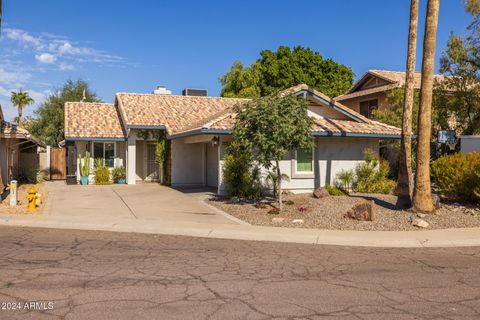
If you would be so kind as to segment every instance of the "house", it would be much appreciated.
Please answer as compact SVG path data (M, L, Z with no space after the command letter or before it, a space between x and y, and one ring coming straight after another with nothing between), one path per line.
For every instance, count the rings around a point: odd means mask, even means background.
M368 118L372 118L373 111L377 109L388 109L389 105L386 99L387 93L393 89L400 88L405 86L405 80L406 76L405 72L401 72L380 70L368 70L353 85L347 92L333 99L341 103ZM416 72L414 76L414 88L418 90L420 89L421 79L421 72ZM441 75L435 75L435 81L441 82L446 78Z
M92 158L102 158L108 167L125 166L127 173L127 184L133 184L144 181L155 181L159 179L158 166L155 161L155 132L164 131L170 143L170 155L167 168L167 178L173 187L215 187L220 194L226 192L222 177L223 160L226 147L231 140L231 132L235 122L235 115L231 108L235 105L246 103L248 99L162 94L117 93L113 104L99 103L69 102L65 103L65 140L67 145L70 165L76 172L69 172L79 179L77 154L84 155L87 150L92 154ZM308 114L314 119L312 134L316 146L311 150L293 150L287 154L281 164L281 171L290 177L290 181L285 183L285 189L298 192L311 190L316 187L334 183L336 175L341 169L354 169L358 163L363 162L363 152L367 147L378 151L380 139L400 139L400 129L369 119L306 85L301 84L284 91L284 94L299 95L309 102Z
M0 166L1 180L4 185L8 185L12 179L17 179L28 174L33 174L38 167L39 161L39 147L46 147L43 143L29 133L26 129L19 127L13 123L5 121L2 110L0 105ZM2 190L2 186L0 186L0 194Z

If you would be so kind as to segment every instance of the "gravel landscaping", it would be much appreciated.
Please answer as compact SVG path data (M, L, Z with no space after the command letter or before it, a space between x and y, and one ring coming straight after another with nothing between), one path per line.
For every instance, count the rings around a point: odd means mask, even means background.
M381 230L385 231L406 230L418 230L460 228L480 227L480 205L443 204L434 214L418 215L407 211L395 210L394 205L396 201L396 196L379 194L352 194L348 196L332 196L320 199L315 198L310 194L286 194L284 198L284 211L278 214L271 214L267 213L277 204L263 203L259 206L253 203L234 203L226 199L209 199L210 204L236 217L253 225L289 227L326 229L335 230ZM373 200L376 205L376 220L372 222L368 221L358 221L343 217L354 205L363 200ZM417 217L428 222L429 226L424 229L413 226L411 221Z

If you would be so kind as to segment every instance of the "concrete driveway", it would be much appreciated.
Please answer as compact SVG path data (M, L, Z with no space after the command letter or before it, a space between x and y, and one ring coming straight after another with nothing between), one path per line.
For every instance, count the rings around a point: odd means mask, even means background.
M236 219L206 204L197 196L184 193L174 189L156 184L122 185L108 185L104 186L90 185L86 186L76 185L67 185L62 182L52 182L46 184L48 192L48 198L44 213L50 216L80 218L92 221L108 221L109 217L113 220L124 219L163 221L170 223L182 222L191 223L229 224L239 224Z

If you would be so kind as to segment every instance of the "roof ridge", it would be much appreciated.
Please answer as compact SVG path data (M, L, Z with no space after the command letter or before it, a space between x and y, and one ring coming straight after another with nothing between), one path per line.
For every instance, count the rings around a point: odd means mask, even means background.
M121 94L130 95L151 96L171 97L180 98L191 98L212 99L220 99L239 100L253 100L250 98L246 98L226 97L206 96L195 96L175 95L165 95L150 93L142 93L122 92L117 92L116 95L123 95Z
M114 103L98 102L83 102L79 101L81 102L71 101L66 101L65 104L94 104L109 105L114 106Z

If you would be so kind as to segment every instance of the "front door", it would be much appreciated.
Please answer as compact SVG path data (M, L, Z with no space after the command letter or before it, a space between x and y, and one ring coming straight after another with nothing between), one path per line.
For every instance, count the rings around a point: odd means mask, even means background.
M147 146L147 171L146 180L149 181L158 181L159 179L159 165L156 160L155 153L156 148L156 144L148 143Z

